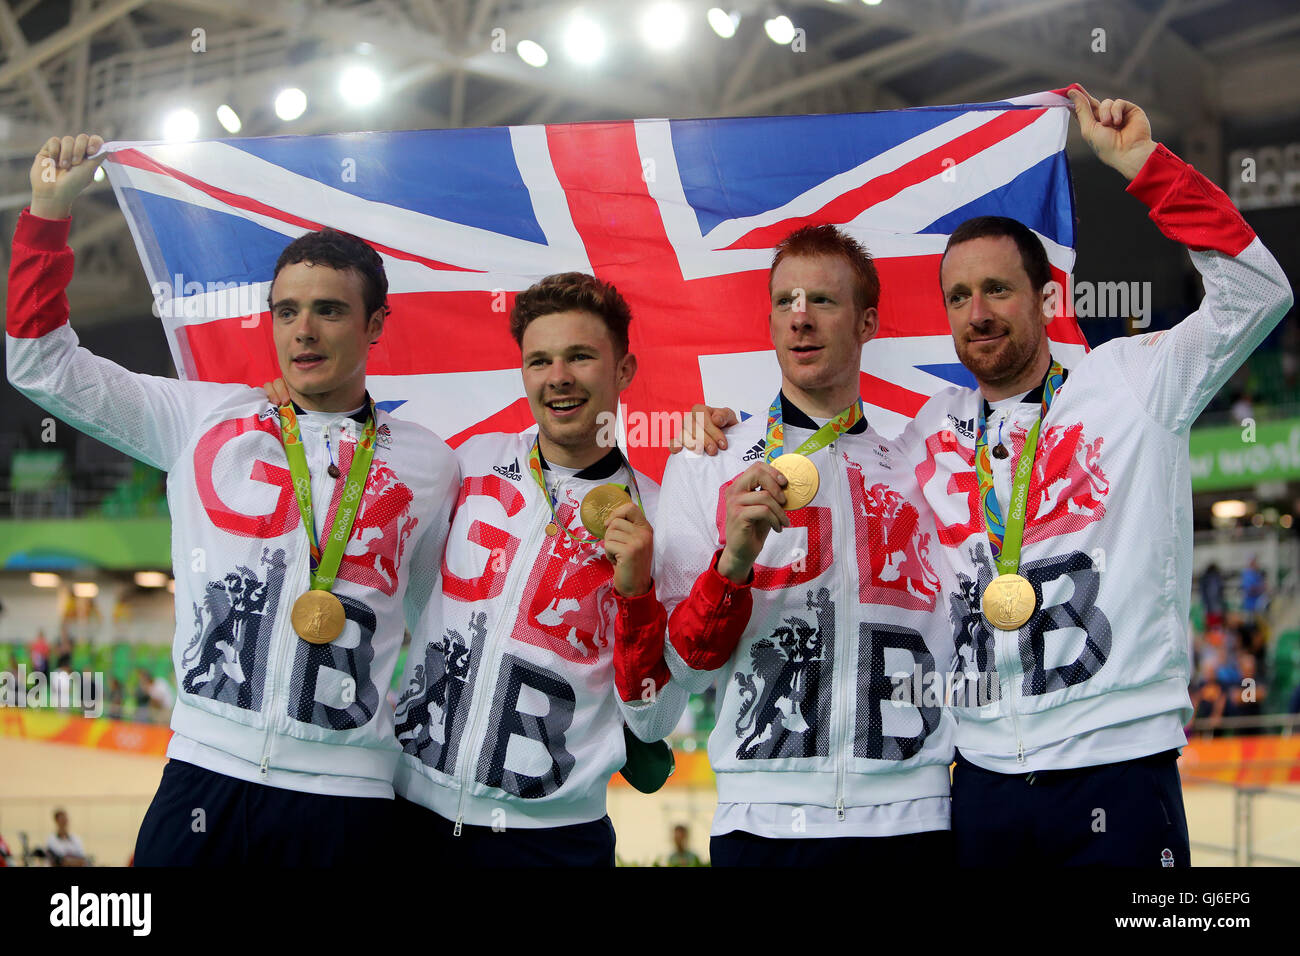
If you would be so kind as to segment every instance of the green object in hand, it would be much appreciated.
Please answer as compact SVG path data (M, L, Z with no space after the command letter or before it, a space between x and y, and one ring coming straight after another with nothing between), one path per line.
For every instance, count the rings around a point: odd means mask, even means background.
M675 760L671 747L663 740L647 743L639 739L625 724L623 728L626 751L626 761L619 773L638 791L647 794L655 793L662 787L675 770Z

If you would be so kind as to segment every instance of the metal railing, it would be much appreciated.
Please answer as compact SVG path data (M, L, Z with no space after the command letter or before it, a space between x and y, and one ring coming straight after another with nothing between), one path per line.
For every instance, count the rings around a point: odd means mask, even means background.
M1228 845L1192 840L1190 845L1193 850L1212 852L1228 856L1233 860L1231 865L1249 867L1263 863L1290 866L1300 865L1300 856L1287 856L1256 850L1257 822L1256 801L1262 799L1277 799L1297 804L1295 820L1300 821L1300 792L1276 788L1229 783L1211 778L1188 776L1183 778L1185 784L1233 789L1233 816L1232 843ZM1291 833L1300 833L1300 824L1288 831L1271 835L1272 840Z
M1262 731L1268 733L1276 732L1279 736L1288 737L1300 727L1300 714L1271 714L1264 715L1221 717L1216 721L1212 718L1198 718L1193 721L1189 729L1190 735L1194 736L1198 734L1208 735L1214 731Z

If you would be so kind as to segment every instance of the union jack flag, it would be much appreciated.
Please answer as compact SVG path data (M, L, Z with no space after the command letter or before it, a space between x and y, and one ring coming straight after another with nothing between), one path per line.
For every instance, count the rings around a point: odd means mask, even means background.
M395 412L432 428L454 445L482 431L521 431L532 424L507 319L514 295L547 273L585 271L614 283L632 306L631 348L639 358L639 372L624 398L626 415L684 410L695 402L765 410L780 381L768 334L766 275L775 243L803 223L839 223L876 256L882 283L879 334L863 352L862 393L872 425L885 434L895 434L930 395L952 383L972 384L953 351L938 285L938 260L949 232L968 216L999 213L1021 219L1042 237L1059 282L1074 266L1074 209L1065 153L1069 101L1058 91L999 102L872 113L699 120L646 120L521 127L231 139L182 144L115 143L107 169L141 256L181 377L257 385L278 376L265 304L274 262L289 239L327 225L361 236L382 254L389 275L392 312L368 365L371 395ZM1068 367L1087 346L1072 316L1049 326L1054 351ZM662 472L666 449L633 446L633 463L653 477Z

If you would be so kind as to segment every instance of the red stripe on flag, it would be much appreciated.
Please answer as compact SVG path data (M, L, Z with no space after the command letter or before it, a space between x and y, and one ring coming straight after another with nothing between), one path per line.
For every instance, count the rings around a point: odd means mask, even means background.
M950 335L950 329L945 313L939 279L940 254L875 259L882 292L878 308L879 324L877 337L885 338L939 335Z
M296 216L246 196L216 187L159 162L134 148L127 148L113 153L109 159L118 163L172 178L188 185L231 207L255 213L311 231L322 229L324 224ZM433 269L448 271L482 272L423 257L375 242L365 237L361 237L376 250L393 257L422 264Z
M512 294L479 291L391 294L389 300L392 310L378 344L371 349L367 371L371 374L419 374L477 371L520 367L520 353L508 330ZM205 381L238 382L257 386L280 375L268 311L255 317L222 319L181 328L194 360L194 376Z
M1030 125L1045 113L1047 109L1017 110L1007 112L903 165L837 197L807 217L791 218L753 230L725 248L730 249L772 249L793 230L805 224L840 224L851 222L865 210L896 195L907 188L940 175L947 169L972 157Z
M1047 325L1047 333L1050 340L1063 343L1082 345L1087 349L1088 344L1079 326L1078 321L1074 314L1073 301L1063 301L1064 312L1058 306L1058 315ZM1068 292L1073 288L1067 285L1067 274L1053 266L1051 269L1052 281L1056 282L1062 291L1062 300L1069 299Z
M930 396L921 394L902 387L892 382L860 371L860 391L864 402L883 408L889 409L913 418Z
M526 398L521 397L510 405L446 440L449 446L456 448L469 438L479 434L503 432L510 433L518 433L533 425L535 421Z

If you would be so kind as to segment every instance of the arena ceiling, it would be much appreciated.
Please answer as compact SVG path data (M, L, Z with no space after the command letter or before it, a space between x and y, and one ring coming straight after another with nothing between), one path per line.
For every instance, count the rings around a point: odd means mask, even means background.
M654 51L639 34L639 20L650 0L117 0L8 0L0 5L0 222L7 237L29 196L28 171L33 153L51 132L93 130L111 139L158 139L166 111L184 106L201 116L200 139L227 135L213 117L218 104L230 104L242 118L241 136L544 123L635 117L692 117L855 111L989 100L1081 82L1099 96L1123 96L1146 106L1158 134L1174 129L1185 153L1206 170L1220 169L1224 123L1291 124L1300 116L1300 11L1291 0L679 0L688 27L679 47ZM125 223L105 182L80 199L71 244L78 254L78 275L70 294L80 322L139 315L148 293ZM333 87L344 66L365 62L383 77L383 96L364 109L344 107ZM577 11L606 32L606 55L594 65L578 66L565 55L566 35ZM276 92L289 83L308 92L309 109L294 122L279 120L271 105ZM706 12L716 5L733 15L735 35L725 40L706 23ZM782 46L770 39L763 23L782 14L799 33ZM546 67L530 67L515 50L527 38L550 53Z

